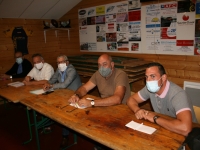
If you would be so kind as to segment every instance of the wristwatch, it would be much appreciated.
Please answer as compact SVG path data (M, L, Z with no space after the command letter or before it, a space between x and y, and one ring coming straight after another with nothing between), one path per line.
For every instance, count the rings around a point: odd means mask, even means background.
M157 124L156 120L161 116L159 116L155 115L153 118L155 124Z
M93 108L95 104L94 100L91 100L91 104Z
M12 79L12 76L10 76L10 79Z

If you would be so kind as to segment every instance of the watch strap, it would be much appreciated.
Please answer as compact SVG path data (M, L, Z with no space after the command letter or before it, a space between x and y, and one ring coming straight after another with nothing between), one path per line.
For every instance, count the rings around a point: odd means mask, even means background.
M155 124L157 124L156 120L161 116L159 116L155 115L153 118Z

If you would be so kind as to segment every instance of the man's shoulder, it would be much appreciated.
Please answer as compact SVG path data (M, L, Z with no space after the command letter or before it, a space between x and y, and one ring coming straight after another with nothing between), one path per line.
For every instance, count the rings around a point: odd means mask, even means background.
M53 68L51 65L45 62L44 65L45 68Z

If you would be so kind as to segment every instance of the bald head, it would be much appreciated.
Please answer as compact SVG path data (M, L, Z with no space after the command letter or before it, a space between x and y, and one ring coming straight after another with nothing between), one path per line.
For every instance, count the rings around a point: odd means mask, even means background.
M99 57L98 62L104 60L104 61L108 61L112 62L112 57L107 54L103 54Z
M114 66L114 62L112 62L112 57L107 54L103 54L99 57L98 62L98 67L102 67L100 66L107 68L112 68L113 70Z

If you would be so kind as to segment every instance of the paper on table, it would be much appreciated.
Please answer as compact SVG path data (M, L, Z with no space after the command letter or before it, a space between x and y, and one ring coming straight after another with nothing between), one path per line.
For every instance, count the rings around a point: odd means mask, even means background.
M17 87L24 86L24 83L22 82L16 81L18 82L14 82L7 84L10 86Z
M142 122L141 124L133 121L132 121L130 122L129 123L124 126L126 126L135 130L149 134L151 134L157 130L155 128L144 125L143 124Z
M35 94L37 95L42 94L46 92L54 91L54 89L52 88L50 89L46 91L45 91L42 89L41 89L30 91L30 93Z
M39 89L37 90L30 91L30 93L38 95L46 92L42 89Z
M79 106L78 103L70 103L70 105L80 109L83 109L87 107L85 106ZM93 100L95 99L89 98L85 98L88 100Z

